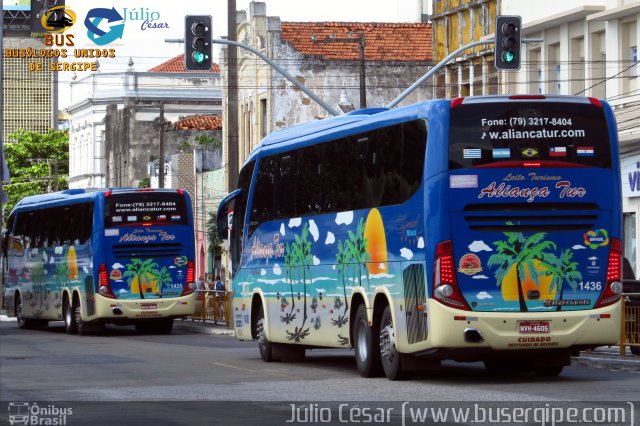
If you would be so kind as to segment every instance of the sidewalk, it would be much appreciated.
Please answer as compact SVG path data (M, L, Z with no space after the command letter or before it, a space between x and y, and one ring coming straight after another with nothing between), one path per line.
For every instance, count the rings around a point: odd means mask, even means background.
M226 322L222 321L217 321L215 324L213 320L207 320L203 321L200 319L193 320L190 318L185 319L178 319L174 320L174 329L177 329L193 333L216 335L223 335L234 336L234 330L227 328Z
M572 357L572 365L578 365L615 370L620 370L640 372L640 356L631 354L629 347L626 348L626 355L620 355L620 346L614 346L610 347L599 347L591 352L581 352L579 357Z

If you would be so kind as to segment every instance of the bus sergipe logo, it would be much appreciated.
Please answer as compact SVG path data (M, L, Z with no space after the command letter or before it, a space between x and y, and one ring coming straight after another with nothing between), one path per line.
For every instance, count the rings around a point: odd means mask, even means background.
M609 243L608 232L604 229L600 229L596 231L589 231L584 234L584 242L588 247L592 249L596 249L602 246L607 246Z
M64 6L57 6L49 9L41 16L41 27L50 32L61 33L72 27L76 20L76 15L74 11Z
M88 12L84 22L85 26L88 30L87 34L88 38L96 44L102 46L110 43L123 36L124 26L124 19L116 9L113 6L111 9L101 8L96 8L92 9ZM122 21L122 23L115 25L111 25L108 31L105 31L99 28L100 23L105 19L110 23L116 23Z

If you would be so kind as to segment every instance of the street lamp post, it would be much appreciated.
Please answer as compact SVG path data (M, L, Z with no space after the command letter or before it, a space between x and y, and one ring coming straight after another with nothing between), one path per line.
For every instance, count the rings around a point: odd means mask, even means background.
M358 43L359 49L359 59L360 71L359 75L360 91L360 108L366 108L366 84L365 61L365 39L363 31L359 32L358 37L351 37L353 36L339 38L334 36L331 36L322 40L318 40L315 35L311 35L311 40L315 43Z

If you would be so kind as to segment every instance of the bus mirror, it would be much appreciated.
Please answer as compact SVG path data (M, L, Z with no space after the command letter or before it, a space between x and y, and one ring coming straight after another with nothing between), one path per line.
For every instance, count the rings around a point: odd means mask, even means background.
M217 218L217 227L218 237L223 240L227 240L229 232L228 219L228 212L223 212L219 211Z
M241 194L242 189L237 189L228 195L227 197L223 199L218 208L217 215L217 222L216 224L219 238L226 241L229 237L231 228L232 228L234 206L236 198Z

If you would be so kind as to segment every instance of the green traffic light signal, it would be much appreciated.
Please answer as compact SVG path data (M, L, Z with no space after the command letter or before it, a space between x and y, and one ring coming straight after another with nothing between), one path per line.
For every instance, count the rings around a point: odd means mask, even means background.
M515 61L516 57L515 53L511 51L507 51L503 53L503 59L505 63L511 63Z
M197 52L193 52L192 57L193 61L197 64L201 64L205 62L206 58L206 56L204 52L196 51Z

